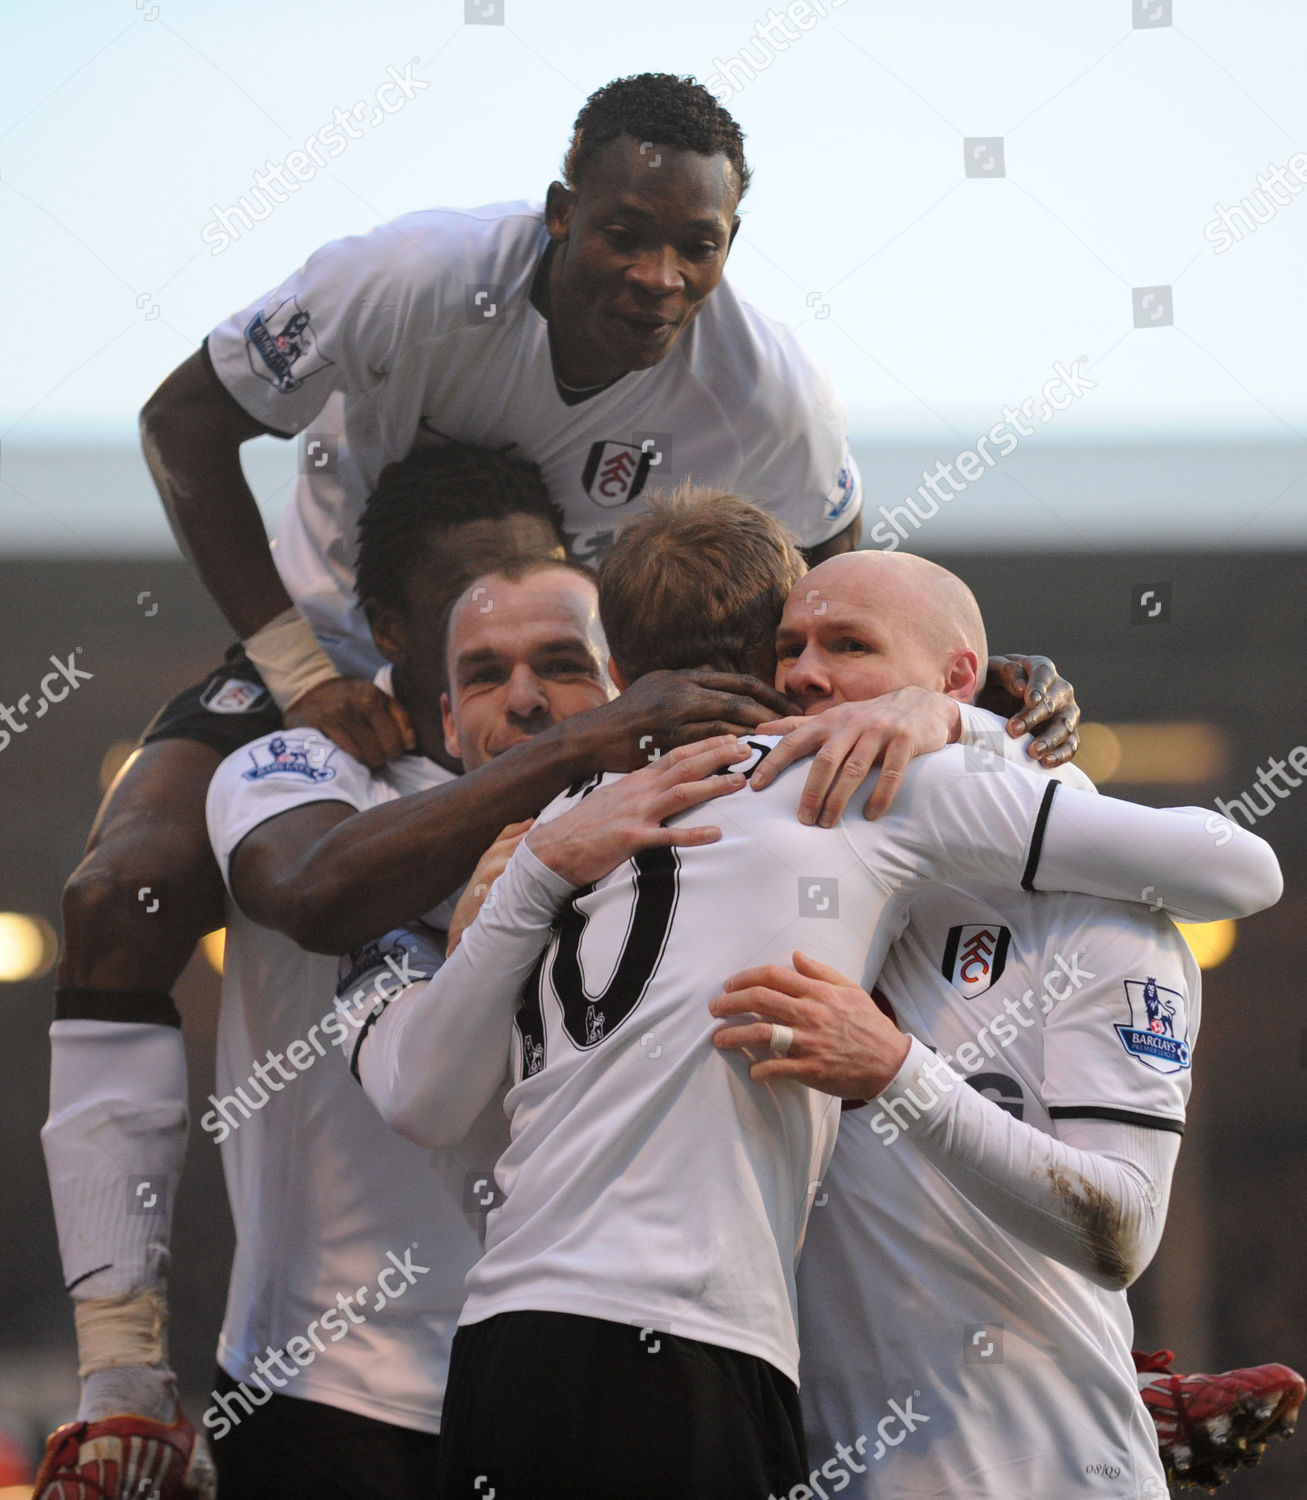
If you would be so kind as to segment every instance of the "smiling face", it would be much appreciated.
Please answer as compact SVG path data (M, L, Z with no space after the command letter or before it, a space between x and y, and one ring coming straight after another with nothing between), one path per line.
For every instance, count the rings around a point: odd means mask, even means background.
M651 368L667 355L719 281L736 228L737 181L725 155L708 156L620 136L598 152L576 189L552 183L547 199L547 224L557 248L550 274L550 329L560 376L573 385L596 384L632 370Z
M457 601L450 617L446 644L449 687L441 702L446 751L471 770L572 715L606 702L612 693L601 665L605 654L598 622L597 593L589 579L567 568L547 567L515 582L496 574L487 574L470 586Z
M969 701L975 693L983 643L983 626L968 589L950 574L918 558L861 551L829 559L802 578L786 602L777 634L777 688L800 703L809 715L840 703L866 701L905 686L919 686Z

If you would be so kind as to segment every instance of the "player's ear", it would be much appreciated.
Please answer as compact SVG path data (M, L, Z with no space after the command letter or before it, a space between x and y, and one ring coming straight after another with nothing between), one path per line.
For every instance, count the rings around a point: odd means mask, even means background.
M459 761L463 758L451 706L450 694L446 691L441 694L441 714L445 748L448 754Z
M363 601L363 607L374 641L384 657L393 664L402 664L406 653L407 634L401 611L392 605L382 605L371 599Z
M966 703L972 703L982 683L979 659L975 651L968 649L953 653L947 664L943 691L948 695Z
M728 239L727 254L729 254L741 224L740 218L737 214L733 219Z
M551 239L558 241L566 239L575 207L577 196L575 191L558 180L551 183L547 191L545 209L545 221Z
M608 675L618 693L625 691L628 685L626 680L617 665L614 658L610 655L608 659Z

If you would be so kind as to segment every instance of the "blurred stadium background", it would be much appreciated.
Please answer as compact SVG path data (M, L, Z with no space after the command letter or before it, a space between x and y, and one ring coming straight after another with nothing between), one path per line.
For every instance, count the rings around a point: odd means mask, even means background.
M669 0L657 12L574 0L561 7L515 0L489 24L472 0L364 14L339 4L113 3L56 3L5 23L0 148L6 350L0 393L0 704L12 704L75 646L88 680L0 751L0 1013L5 1047L0 1256L0 1428L30 1455L76 1404L75 1355L37 1132L45 1115L51 975L61 882L76 863L101 791L158 705L213 665L229 633L172 544L133 439L135 408L222 316L274 283L319 243L419 206L542 196L584 93L617 74L655 67L729 79L756 173L730 275L747 297L787 323L830 369L847 406L866 488L868 528L1053 375L1080 358L1096 386L919 527L906 544L954 568L977 589L995 648L1047 652L1075 683L1088 721L1083 764L1112 792L1152 803L1214 803L1247 794L1286 871L1280 907L1230 931L1195 933L1209 960L1193 1109L1163 1249L1132 1294L1141 1348L1175 1347L1181 1369L1279 1360L1307 1367L1307 1315L1299 1261L1307 1233L1307 1031L1297 985L1307 963L1307 789L1269 802L1256 773L1307 743L1307 394L1300 371L1307 209L1290 199L1219 256L1203 227L1307 141L1299 76L1307 17L1277 0L1233 14L1212 2L1097 0L1071 17L1011 4L837 4L783 48L765 41L766 6ZM206 1405L231 1245L218 1153L195 1127L175 1228L173 1350L193 1415ZM201 231L275 160L411 59L430 85L218 256ZM195 957L180 986L196 1120L212 1084L218 953ZM1230 1495L1295 1500L1307 1492L1307 1435L1233 1482ZM246 464L271 524L294 476L295 445L259 440ZM1002 136L1004 180L966 178L963 139ZM1161 287L1172 321L1136 322L1137 290Z

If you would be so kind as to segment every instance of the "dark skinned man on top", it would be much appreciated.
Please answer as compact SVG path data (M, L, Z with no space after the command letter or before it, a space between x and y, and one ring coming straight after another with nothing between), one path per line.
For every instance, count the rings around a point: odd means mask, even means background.
M541 466L574 556L596 558L649 482L699 475L754 495L793 529L814 559L856 546L860 486L830 383L785 333L738 299L722 275L748 178L738 126L702 88L666 74L611 83L586 102L544 210L524 204L420 213L322 249L282 285L223 324L160 387L141 414L145 454L180 542L241 642L203 683L173 699L144 734L141 752L109 793L66 895L55 1017L102 1030L105 1074L150 1071L132 1049L182 1056L172 988L199 935L222 922L222 885L204 834L204 793L223 756L280 725L317 727L372 767L416 745L405 711L372 684L379 659L354 590L354 530L363 501L385 469L417 445L457 440L510 449ZM54 1193L66 1279L82 1307L130 1294L88 1247L132 1239L130 1196L115 1189L131 1144L98 1134ZM775 701L742 698L740 683L690 677L659 684L631 736L628 767L665 747L725 728L746 730L775 712ZM275 560L240 466L240 445L260 434L304 435L305 471L280 523ZM1028 701L1015 732L1044 723L1042 752L1055 760L1073 752L1076 711L1049 663L1001 661L996 676ZM92 1233L82 1234L67 1197L77 1179L105 1184ZM166 920L132 921L131 897L146 887L167 892ZM166 1421L176 1397L166 1379L140 1409ZM454 883L468 875L480 846L468 841L464 865L443 872ZM94 1377L104 1344L82 1349L82 1373ZM350 943L318 930L299 935L309 947ZM82 1418L107 1414L83 1386Z

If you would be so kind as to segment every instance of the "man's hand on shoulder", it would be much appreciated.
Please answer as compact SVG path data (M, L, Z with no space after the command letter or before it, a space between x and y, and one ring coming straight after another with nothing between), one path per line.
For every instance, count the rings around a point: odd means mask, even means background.
M883 766L875 790L863 808L864 816L871 820L889 811L901 783L904 770L913 758L958 740L962 728L959 702L942 693L909 686L868 701L842 703L813 716L781 719L758 726L761 733L784 736L750 778L753 789L762 790L792 763L810 755L814 759L797 809L800 823L833 827L866 776L878 761Z
M748 734L766 721L795 712L798 706L755 677L699 669L649 672L611 702L566 721L568 732L594 735L596 751L592 761L597 769L617 772L637 770L678 747L718 736Z
M711 825L664 827L663 821L714 799L740 790L746 784L743 774L726 770L734 762L748 758L751 750L728 735L679 748L615 782L592 792L564 814L534 826L525 841L535 856L574 887L591 885L643 850L658 847L683 847L717 842L722 830Z
M321 683L307 691L287 708L283 717L287 728L313 727L331 738L341 749L373 770L381 769L387 761L416 749L416 737L408 713L396 700L369 682L337 676Z
M1058 674L1055 664L1048 658L1028 655L990 656L985 683L976 704L1009 719L1008 731L1015 739L1028 732L1035 736L1027 752L1049 770L1072 760L1079 747L1078 725L1081 717L1072 684Z

